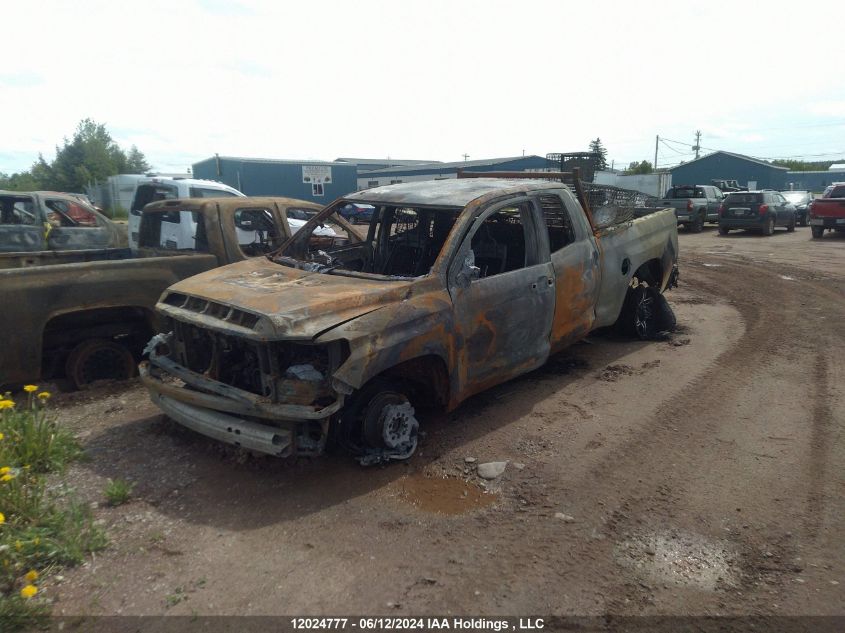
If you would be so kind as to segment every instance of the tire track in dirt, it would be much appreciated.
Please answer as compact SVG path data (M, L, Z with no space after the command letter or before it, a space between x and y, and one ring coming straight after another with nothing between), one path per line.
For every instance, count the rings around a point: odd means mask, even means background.
M653 525L669 523L693 530L707 529L707 520L696 526L694 499L702 496L696 472L724 468L725 478L741 478L750 458L735 447L720 446L714 441L724 429L735 423L730 417L734 403L757 398L761 414L767 404L759 389L775 371L815 377L812 386L799 382L795 397L812 401L807 442L809 448L799 488L804 496L803 525L806 536L813 540L826 526L821 525L829 499L824 490L830 470L832 418L825 349L841 335L825 327L825 337L802 322L803 304L825 294L827 315L834 318L843 298L820 284L803 284L796 294L795 282L785 280L767 269L732 259L730 270L701 268L688 262L687 276L695 287L738 308L746 327L745 335L736 345L719 356L712 365L685 386L678 396L658 406L651 422L637 429L635 435L592 468L582 484L598 488L605 501L606 540L593 542L580 549L578 558L585 564L594 566L613 559L613 544L626 530L639 529L644 521ZM616 613L648 608L648 604L638 604L630 598L642 592L639 580L604 569L597 574L613 580L606 583L607 611ZM763 529L763 535L740 533L731 536L739 548L743 563L754 570L766 542L770 550L781 537ZM779 336L771 324L801 323L790 339ZM768 526L778 509L759 509L754 521ZM763 465L770 480L781 476L774 465ZM784 359L790 356L804 360L784 368ZM801 366L810 360L813 364L805 371ZM744 581L751 582L748 572Z

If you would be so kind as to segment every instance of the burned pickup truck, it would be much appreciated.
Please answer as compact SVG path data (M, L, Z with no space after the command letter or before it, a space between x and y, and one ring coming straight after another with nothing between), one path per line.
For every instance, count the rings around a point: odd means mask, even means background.
M140 223L141 241L139 249L113 248L114 242L100 241L96 233L102 227L98 217L76 227L51 229L47 240L38 241L36 233L47 230L29 217L34 209L26 195L0 193L0 286L5 307L0 312L0 330L7 334L0 358L0 387L62 377L77 389L101 379L125 379L134 375L145 344L159 328L154 307L163 290L180 279L223 265L265 255L277 248L322 207L313 203L285 198L206 198L161 201L145 206ZM65 230L73 239L63 237L55 244L65 247L71 242L76 248L54 248L53 237ZM82 234L87 230L96 234L87 241ZM47 202L61 200L52 195Z
M410 457L417 444L417 408L438 404L450 410L474 394L541 366L551 355L599 328L624 320L644 337L659 327L661 293L674 278L678 248L676 219L672 210L652 210L646 215L596 231L589 213L563 183L493 179L460 179L391 185L355 193L333 203L299 230L278 252L199 275L170 287L156 307L166 320L166 333L152 338L141 374L154 402L172 419L207 436L257 452L281 456L318 454L335 441L368 463ZM367 227L349 225L339 212L349 202L373 205L377 209ZM332 226L336 237L316 240L313 234L320 226Z

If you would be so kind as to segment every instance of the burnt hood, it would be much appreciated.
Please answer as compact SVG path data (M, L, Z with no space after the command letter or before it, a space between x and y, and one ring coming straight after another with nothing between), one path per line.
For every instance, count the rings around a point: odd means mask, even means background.
M160 311L181 320L188 320L216 330L228 331L263 340L286 339L311 339L336 326L405 298L413 281L392 280L384 281L304 271L256 258L211 270L178 282L167 290L158 305Z

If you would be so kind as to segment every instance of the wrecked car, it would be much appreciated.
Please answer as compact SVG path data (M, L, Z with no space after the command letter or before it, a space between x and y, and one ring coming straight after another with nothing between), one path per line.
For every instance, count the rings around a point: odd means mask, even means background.
M70 251L95 249L118 248L126 243L125 234L117 225L75 194L39 191L35 192L0 191L0 255L10 253L37 253L42 252L61 253L66 260ZM0 268L13 266L8 257L0 257Z
M204 435L253 451L278 456L317 455L336 442L366 463L410 457L417 445L420 407L438 405L450 410L472 395L541 366L552 355L597 329L624 320L643 336L654 330L662 292L675 277L678 246L674 211L649 209L645 216L596 230L590 214L567 186L557 182L495 179L457 179L397 184L354 193L333 203L300 229L278 252L198 275L170 287L156 306L167 326L147 347L149 361L141 365L141 376L154 401L171 419ZM340 212L349 203L372 205L376 209L368 225L350 225ZM314 235L320 226L332 226L336 237L325 238Z
M140 222L141 243L137 251L106 246L112 243L103 241L102 247L77 250L7 252L20 246L15 229L34 229L32 243L44 233L46 227L27 221L33 210L28 195L0 195L4 215L0 219L0 255L0 281L5 308L0 313L0 329L8 335L0 359L0 387L64 377L74 388L81 388L100 379L126 379L134 375L145 343L160 327L153 307L164 289L181 279L219 266L254 257L262 257L277 248L322 207L309 202L284 198L236 198L167 200L146 206ZM98 230L93 222L88 228L69 229L55 228L49 232L47 246L57 232Z

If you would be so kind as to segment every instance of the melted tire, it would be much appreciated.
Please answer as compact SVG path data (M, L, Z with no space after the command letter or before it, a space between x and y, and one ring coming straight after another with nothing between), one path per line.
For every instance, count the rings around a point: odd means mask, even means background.
M136 369L135 359L126 347L113 341L105 339L89 339L78 344L69 355L65 365L65 374L76 389L84 389L94 382L100 380L127 380L135 375Z

